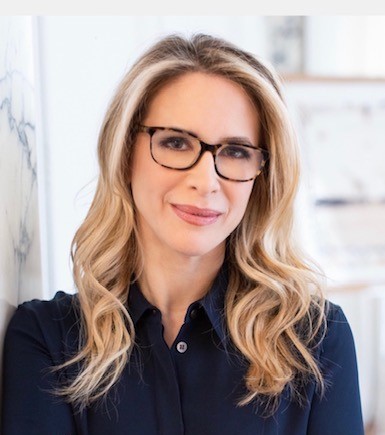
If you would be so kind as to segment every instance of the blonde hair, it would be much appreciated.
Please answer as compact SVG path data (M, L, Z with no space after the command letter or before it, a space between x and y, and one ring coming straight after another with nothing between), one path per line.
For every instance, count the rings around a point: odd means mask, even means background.
M269 153L268 163L254 183L252 194L243 220L230 236L227 244L229 271L229 283L225 299L225 316L231 341L249 362L245 383L248 392L237 404L242 407L254 400L264 398L270 403L278 398L287 385L295 396L300 384L312 380L323 388L323 378L313 351L321 337L325 320L325 303L319 278L314 268L295 247L292 237L293 206L299 179L299 163L296 140L280 89L280 81L273 71L254 56L219 38L198 34L189 39L176 35L165 37L152 46L133 66L121 82L110 104L101 129L98 144L100 173L94 198L86 217L74 236L71 247L74 280L78 290L81 316L81 339L78 353L59 367L80 363L80 371L69 385L62 386L58 392L81 409L106 394L118 380L135 345L135 328L126 306L130 280L142 270L142 258L136 229L134 208L129 186L132 152L138 125L144 117L149 103L161 87L183 74L196 71L223 76L241 86L255 103L262 123L262 142Z

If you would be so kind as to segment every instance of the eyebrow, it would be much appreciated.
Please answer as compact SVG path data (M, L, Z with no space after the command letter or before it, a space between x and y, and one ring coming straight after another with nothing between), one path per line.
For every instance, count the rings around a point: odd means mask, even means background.
M222 137L218 143L235 143L249 145L253 146L257 146L259 144L254 144L248 137L242 136L231 136L229 137ZM165 128L173 129L178 131L185 132L198 139L204 141L195 132L185 129L179 127L175 127L171 126L172 127L167 127Z
M255 146L258 144L254 144L249 138L240 136L237 136L233 137L228 137L222 138L220 142L229 143L233 143L231 142L237 143L251 145Z

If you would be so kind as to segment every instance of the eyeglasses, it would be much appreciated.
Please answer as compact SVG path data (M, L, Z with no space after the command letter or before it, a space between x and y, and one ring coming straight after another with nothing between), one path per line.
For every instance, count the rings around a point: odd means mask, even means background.
M216 173L221 177L228 180L240 182L250 181L256 178L261 172L266 162L268 156L267 151L252 145L237 143L227 143L211 145L204 142L191 133L180 129L164 127L152 127L140 125L139 130L150 135L150 144L151 156L155 162L164 167L177 170L186 170L192 168L200 159L204 152L208 151L213 154Z

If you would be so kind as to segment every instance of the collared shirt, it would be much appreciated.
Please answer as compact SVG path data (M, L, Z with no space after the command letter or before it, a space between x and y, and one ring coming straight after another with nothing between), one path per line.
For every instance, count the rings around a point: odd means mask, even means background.
M259 435L363 435L363 429L354 343L350 327L340 307L332 304L328 316L328 331L319 348L318 358L329 385L324 397L320 399L314 384L309 383L304 387L308 401L301 407L284 392L278 409L272 417L264 417L262 408L255 402L239 408L236 403L246 392L243 378L247 370L247 361L231 344L224 319L224 298L227 287L227 270L223 267L207 295L189 306L182 326L171 348L164 341L160 310L148 302L136 284L130 285L128 307L135 326L137 345L120 379L104 399L78 413L60 398L49 393L64 375L67 379L76 374L76 368L72 367L59 375L48 368L61 363L77 350L79 334L79 317L77 296L58 291L51 301L34 300L20 305L9 324L4 346L3 412L2 435Z

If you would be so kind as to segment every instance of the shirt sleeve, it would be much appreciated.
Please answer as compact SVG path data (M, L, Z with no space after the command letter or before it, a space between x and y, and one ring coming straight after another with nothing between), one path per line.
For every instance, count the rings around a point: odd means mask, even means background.
M5 338L4 347L3 380L2 435L76 435L76 430L71 407L60 398L52 394L52 390L57 384L57 373L50 370L57 363L46 341L61 343L60 331L55 322L50 320L41 309L42 304L50 303L46 301L32 301L20 305L13 316L8 326Z
M325 396L314 395L311 407L308 431L308 435L364 435L363 421L360 397L357 364L354 340L350 326L342 310L339 306L332 304L328 316L328 326L326 335L321 346L320 361L326 384Z

